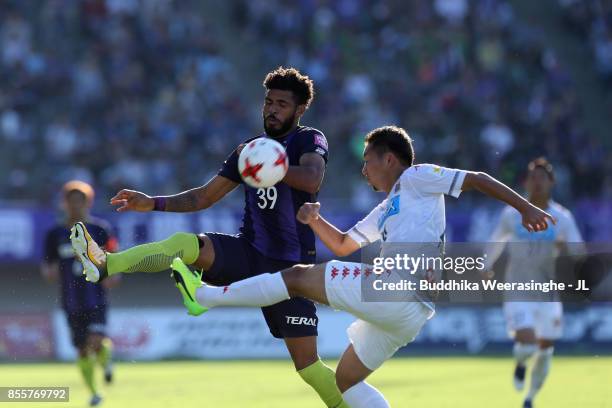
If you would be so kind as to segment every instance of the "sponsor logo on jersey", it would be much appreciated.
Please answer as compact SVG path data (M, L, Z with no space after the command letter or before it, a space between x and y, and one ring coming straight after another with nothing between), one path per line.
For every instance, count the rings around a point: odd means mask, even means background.
M400 197L401 196L397 195L393 197L392 197L388 204L387 203L387 207L385 211L381 217L378 223L378 228L381 229L388 217L399 213L400 207Z
M323 135L319 134L314 134L314 144L320 146L326 150L328 150L328 144L326 139Z
M287 324L296 325L301 325L316 326L317 324L316 318L311 318L295 316L286 316L285 315Z

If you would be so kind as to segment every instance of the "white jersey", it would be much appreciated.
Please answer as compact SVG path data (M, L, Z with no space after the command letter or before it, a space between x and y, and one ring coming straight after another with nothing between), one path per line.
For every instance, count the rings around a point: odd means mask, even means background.
M509 256L505 280L509 282L527 282L531 279L540 279L545 280L554 278L555 259L559 254L559 243L574 243L567 247L571 254L584 253L584 245L574 245L584 243L571 212L557 203L551 200L546 210L556 219L556 226L549 221L547 230L538 232L529 232L523 227L521 214L512 207L506 207L502 212L499 223L490 240L490 244L487 251L487 266L491 266L503 251L506 242L510 243L509 248Z
M348 231L349 236L355 241L363 245L381 240L385 243L436 243L443 242L446 223L444 195L450 195L457 198L460 194L466 172L461 170L446 168L430 164L420 164L411 166L403 172L387 197L364 218Z
M348 235L356 242L365 245L382 240L381 257L391 257L403 250L416 248L393 244L417 243L418 252L415 256L420 256L421 249L439 251L444 240L445 224L445 211L444 194L456 197L460 195L466 172L427 164L411 166L401 174L387 197L364 218L348 231ZM362 281L353 277L359 276L363 264L332 261L327 263L325 274L325 290L330 305L336 309L348 311L359 319L346 330L361 362L371 370L375 370L401 347L412 341L425 323L433 314L433 304L426 293L412 293L405 301L363 302ZM399 273L392 273L385 281L398 278Z
M461 170L451 169L429 164L413 165L403 172L391 190L387 198L376 207L363 219L347 232L351 238L362 245L366 245L381 240L383 244L380 255L383 258L393 258L397 255L416 257L438 257L442 256L446 222L444 194L459 197L466 173ZM417 280L422 279L437 280L441 274L440 270L427 269L423 266L419 270L413 271L398 270L387 277L386 281ZM426 293L418 291L412 295L433 309L433 293Z

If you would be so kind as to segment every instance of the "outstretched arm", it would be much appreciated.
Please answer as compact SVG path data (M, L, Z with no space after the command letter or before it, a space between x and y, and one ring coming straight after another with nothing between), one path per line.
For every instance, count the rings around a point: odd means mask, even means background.
M182 192L176 195L160 197L152 197L140 192L131 190L122 190L109 201L113 205L118 205L117 211L121 212L130 210L143 212L157 210L172 212L192 212L208 208L214 204L238 186L238 183L217 174L209 182L202 186ZM158 205L164 208L154 208L157 200Z
M324 244L328 248L337 256L347 256L359 249L360 245L350 237L348 233L340 231L333 225L326 220L319 214L320 203L304 203L300 208L296 216L299 221L310 226L315 233Z
M535 206L530 203L509 187L485 173L479 172L467 172L461 188L464 191L475 189L491 197L504 202L513 207L522 214L522 224L528 231L533 232L542 231L548 228L547 220L549 220L556 225L556 221L551 215Z

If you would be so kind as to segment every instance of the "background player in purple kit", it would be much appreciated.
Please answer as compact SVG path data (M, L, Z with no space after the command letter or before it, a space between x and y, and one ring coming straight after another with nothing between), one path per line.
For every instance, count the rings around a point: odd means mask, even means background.
M108 251L115 251L118 243L111 231L110 225L104 221L89 216L89 209L93 201L94 191L89 184L75 180L65 184L62 190L62 208L64 212L64 218L47 232L44 248L45 253L41 268L42 275L47 280L54 283L60 281L62 307L65 312L72 336L72 341L78 352L77 364L91 395L90 405L95 406L101 402L94 375L96 362L102 366L106 382L111 383L113 374L111 354L112 344L105 332L107 304L105 289L117 282L118 276L105 281L103 285L95 285L86 281L83 275L83 268L75 258L68 236L69 227L78 222L84 222L96 242Z
M302 203L315 201L324 175L328 154L326 137L319 130L299 125L300 118L309 106L314 95L313 81L295 69L280 67L267 75L263 83L266 90L262 114L265 132L256 137L271 137L285 146L289 160L289 168L284 180L273 187L257 189L244 185L245 207L242 227L238 235L176 233L164 241L138 246L116 254L104 253L92 241L81 223L74 226L71 235L74 249L79 255L88 279L94 281L121 272L158 272L168 269L173 259L178 256L187 264L203 270L202 280L215 285L224 285L272 270L279 270L300 263L314 263L316 256L314 234L308 226L296 222L296 214ZM273 337L283 338L300 377L315 389L328 407L344 407L342 397L335 383L333 371L319 360L316 346L317 326L316 308L311 301L301 298L294 298L270 307L261 308ZM171 196L151 197L141 192L123 190L111 199L111 204L119 205L118 210L187 212L203 210L210 207L243 182L236 166L241 146L231 153L216 176L203 186Z

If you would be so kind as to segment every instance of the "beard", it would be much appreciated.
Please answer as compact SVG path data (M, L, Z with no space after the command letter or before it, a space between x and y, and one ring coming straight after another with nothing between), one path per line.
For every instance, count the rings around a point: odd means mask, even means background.
M267 119L264 119L264 129L266 134L274 138L278 137L288 132L293 126L295 119L295 115L294 115L282 122L281 121L279 127L270 127L267 122ZM275 124L279 123L279 122L275 122Z

